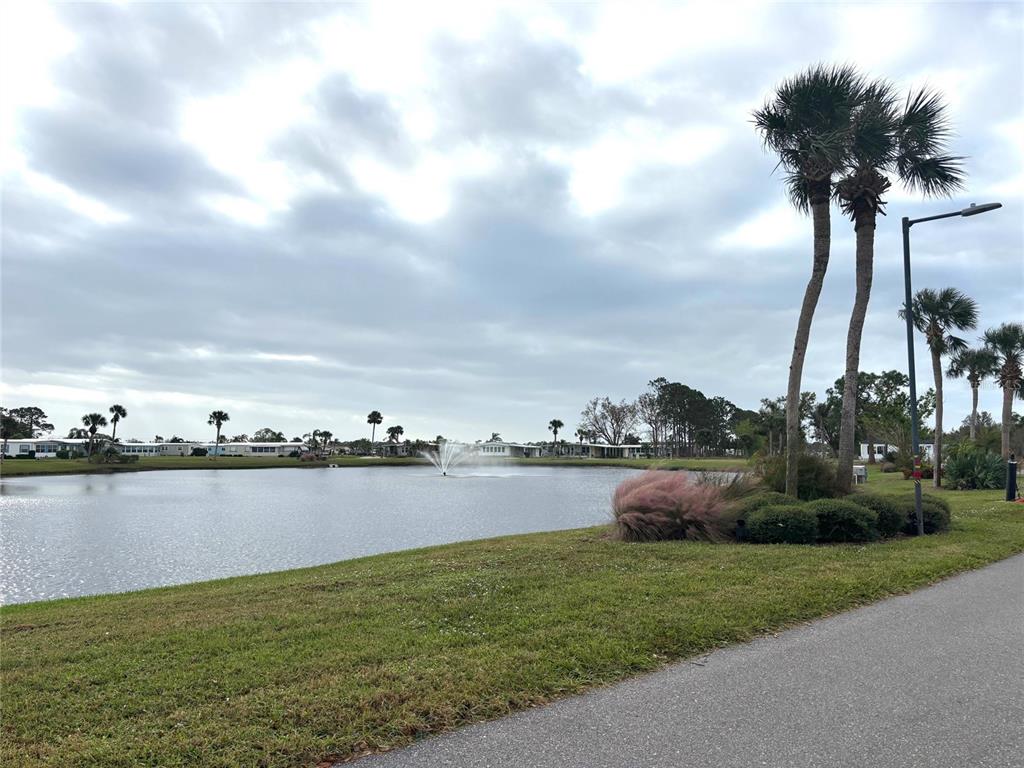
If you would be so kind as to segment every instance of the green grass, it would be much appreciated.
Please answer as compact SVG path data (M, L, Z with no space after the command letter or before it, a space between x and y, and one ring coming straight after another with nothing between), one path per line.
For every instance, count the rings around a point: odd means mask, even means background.
M426 465L425 459L411 457L371 458L336 456L324 461L302 462L294 458L263 457L140 457L138 462L127 464L92 464L84 459L65 459L5 460L0 467L0 475L7 477L62 474L107 474L115 472L196 469L255 469L289 467L294 468L324 467L331 463L342 467L395 466ZM637 468L655 467L669 469L712 470L742 470L748 468L744 459L699 458L659 460L639 459L513 459L512 463L519 465L587 467L609 466Z
M378 556L320 567L125 594L2 608L2 736L0 763L7 766L224 766L311 766L328 757L343 758L404 745L415 738L542 703L763 633L906 591L1024 550L1024 509L998 501L999 492L945 492L955 511L950 534L860 546L764 546L691 543L625 544L612 541L601 528L493 539ZM872 491L908 493L912 484L872 474Z

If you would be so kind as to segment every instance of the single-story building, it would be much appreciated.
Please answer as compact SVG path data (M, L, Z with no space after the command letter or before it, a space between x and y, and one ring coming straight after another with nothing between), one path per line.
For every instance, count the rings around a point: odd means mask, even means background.
M601 443L581 442L574 442L556 446L553 455L560 458L625 459L641 458L644 454L643 448L640 444L618 445L610 445Z
M486 458L539 458L543 447L537 445L518 444L505 441L489 441L469 446L475 449L479 456Z
M241 457L267 457L271 456L286 457L296 451L303 452L307 449L303 444L292 442L239 442L237 443L222 443L218 446L214 443L206 443L199 446L205 448L210 456Z
M33 439L12 439L7 441L4 451L5 456L27 455L34 452L36 458L55 458L58 451L62 451L86 453L88 447L89 439L63 438L35 438Z
M884 456L889 453L896 453L900 452L897 446L889 444L874 444L874 455L876 463L884 460ZM934 447L934 443L920 443L919 446L923 460L927 461L931 461L933 457ZM871 456L871 452L869 444L865 443L860 443L857 459L860 461L869 461Z

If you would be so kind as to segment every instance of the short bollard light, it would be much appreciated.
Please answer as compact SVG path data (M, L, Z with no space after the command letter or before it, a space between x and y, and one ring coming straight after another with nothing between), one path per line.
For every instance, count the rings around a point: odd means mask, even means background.
M1018 464L1013 453L1011 453L1007 464L1006 487L1006 501L1016 501L1017 497L1017 468Z

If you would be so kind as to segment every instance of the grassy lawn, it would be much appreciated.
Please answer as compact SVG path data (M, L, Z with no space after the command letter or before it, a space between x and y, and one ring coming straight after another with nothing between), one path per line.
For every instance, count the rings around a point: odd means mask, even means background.
M110 596L2 608L2 747L0 761L4 766L314 766L318 761L396 747L421 736L535 705L757 635L912 589L1024 550L1024 507L1003 503L996 492L944 493L955 510L950 534L862 546L763 546L690 543L624 544L608 540L601 528L493 539L364 558L321 567ZM913 486L898 476L871 475L873 490L908 493Z
M427 460L419 458L372 458L336 456L327 460L312 462L301 462L293 458L265 457L140 457L139 462L128 464L91 464L83 459L5 460L0 468L0 475L6 477L61 474L103 474L117 472L194 469L254 469L288 467L297 468L325 467L329 464L336 464L341 467L394 466L427 465ZM586 467L607 466L642 468L655 467L669 469L711 470L742 470L748 468L744 459L699 458L660 460L636 459L515 459L510 462L517 465Z

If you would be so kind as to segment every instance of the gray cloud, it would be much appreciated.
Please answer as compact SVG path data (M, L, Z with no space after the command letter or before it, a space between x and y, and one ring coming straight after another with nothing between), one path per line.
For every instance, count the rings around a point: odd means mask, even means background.
M295 434L323 425L346 437L362 435L364 414L375 407L412 435L540 437L553 416L570 423L593 394L634 397L652 377L665 375L750 407L783 391L796 312L809 268L809 221L790 235L782 186L746 118L779 79L813 61L845 56L862 38L844 28L835 9L778 6L765 18L763 34L738 42L719 26L700 31L722 45L677 53L625 82L604 82L588 73L584 37L599 23L595 8L557 8L569 35L537 32L526 17L502 12L481 39L424 28L430 84L410 93L433 112L434 130L418 137L408 126L409 91L367 86L359 75L327 64L316 35L338 14L362 24L363 10L344 6L152 4L122 7L79 4L57 7L77 45L50 68L57 99L19 111L15 146L26 166L5 177L3 207L3 370L6 402L38 402L65 431L82 411L110 400L129 406L126 434L203 434L206 412L226 403L239 433L269 424ZM902 299L897 218L959 205L976 194L999 195L1007 208L999 214L914 229L917 285L957 285L980 300L985 326L1022 316L1021 186L1024 158L1014 129L1024 127L1020 7L993 5L984 15L944 3L926 8L921 35L880 63L865 49L864 68L908 85L930 83L948 92L957 125L957 150L970 156L971 190L953 203L895 198L878 231L875 288L865 336L863 367L874 370L906 365L896 310ZM298 112L268 139L263 160L289 169L293 192L255 223L232 218L209 204L211 194L246 199L247 182L184 138L182 110L194 100L236 92L255 76L297 60L313 61L320 72ZM853 287L852 226L834 213L834 257L813 334L805 385L820 392L841 374ZM627 156L597 155L596 183L619 164L618 199L590 213L580 209L578 163L610 136ZM407 220L389 197L410 185L448 203L444 214L426 221ZM385 193L365 186L353 162L368 157L400 174ZM95 222L86 208L39 183L39 176L126 216ZM968 393L951 384L947 410L955 420L969 405ZM474 151L490 159L480 170L458 165ZM736 237L750 221L758 221L765 239ZM670 139L684 129L694 133L681 147Z

